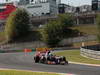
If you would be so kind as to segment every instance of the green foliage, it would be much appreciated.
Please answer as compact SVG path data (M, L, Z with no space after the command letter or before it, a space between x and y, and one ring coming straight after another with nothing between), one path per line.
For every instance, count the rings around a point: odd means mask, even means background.
M72 14L59 14L58 17L58 21L62 23L61 24L66 26L69 27L73 26L74 25L74 21L73 16Z
M97 34L98 42L100 42L100 14L98 14L96 20L97 24L97 28L98 32Z
M57 36L61 33L58 32L60 32L59 27L60 26L59 23L55 22L57 21L53 21L51 22L50 22L44 26L44 27L41 32L42 36L42 40L50 46L56 46L57 44L60 40L61 39Z
M17 9L15 12L11 13L9 17L8 18L7 22L6 23L5 29L5 33L7 40L11 40L22 37L28 34L29 32L29 27L30 29L29 24L29 16L27 12L23 9Z
M48 44L48 45L54 47L52 46L57 46L60 41L65 38L70 36L70 32L71 34L72 30L68 28L71 27L73 24L72 18L70 18L70 15L65 14L63 15L59 15L58 19L55 21L51 21L47 24L45 25L41 32L42 36L42 40Z

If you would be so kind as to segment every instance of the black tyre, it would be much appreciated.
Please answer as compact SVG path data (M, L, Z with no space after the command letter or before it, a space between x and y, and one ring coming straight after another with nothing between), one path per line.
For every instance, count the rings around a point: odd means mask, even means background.
M40 59L39 55L38 57L37 55L35 58L34 56L35 63L39 63Z
M67 66L69 64L67 60L66 62Z

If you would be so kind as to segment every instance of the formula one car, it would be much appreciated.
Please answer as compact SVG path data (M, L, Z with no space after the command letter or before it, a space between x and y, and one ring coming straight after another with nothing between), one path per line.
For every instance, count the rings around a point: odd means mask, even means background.
M59 64L63 65L68 64L68 60L67 62L66 57L62 56L57 56L50 53L47 55L47 53L39 52L40 53L36 53L34 57L34 59L35 63L39 63L48 64Z

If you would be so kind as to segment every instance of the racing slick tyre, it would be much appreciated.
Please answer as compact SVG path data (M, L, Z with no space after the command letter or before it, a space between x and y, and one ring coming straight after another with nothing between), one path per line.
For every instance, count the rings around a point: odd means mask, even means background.
M69 64L67 60L66 62L67 66Z
M68 61L67 61L65 56L64 56L60 58L60 64L63 65L68 64Z
M35 63L39 63L40 59L40 57L39 56L35 56L34 59Z
M68 60L67 62L66 57L63 57L63 62L64 60L66 64L68 64Z

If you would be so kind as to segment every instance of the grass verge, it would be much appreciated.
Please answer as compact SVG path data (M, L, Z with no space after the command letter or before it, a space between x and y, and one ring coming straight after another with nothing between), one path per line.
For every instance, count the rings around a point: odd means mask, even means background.
M98 33L97 29L97 25L78 25L80 26L76 26L72 27L72 29L76 29L79 30L79 31L89 35L97 35L97 31Z
M100 66L100 60L95 60L83 57L80 55L80 50L66 50L68 51L57 52L54 54L61 56L65 56L67 59L69 61L82 63L93 64L99 64Z
M85 41L84 44L85 46L89 46L99 44L98 41ZM73 47L78 48L80 48L82 46L82 42L77 42L79 43L73 43Z
M49 73L45 73L35 72L31 72L21 71L9 70L0 70L0 75L61 75L59 74Z

